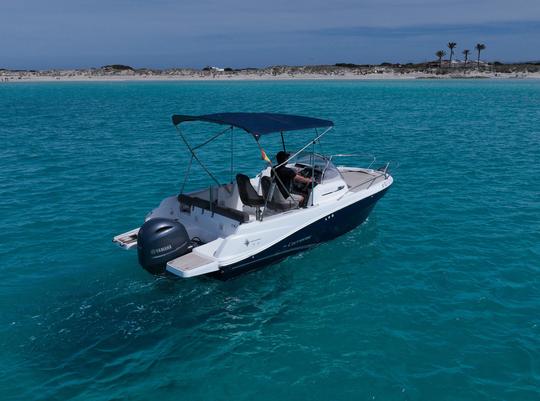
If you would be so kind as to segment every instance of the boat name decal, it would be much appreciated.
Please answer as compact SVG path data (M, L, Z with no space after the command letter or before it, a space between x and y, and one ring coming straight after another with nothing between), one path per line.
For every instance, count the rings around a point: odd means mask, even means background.
M308 236L303 238L295 241L290 242L284 247L287 248L293 247L312 238L312 235L310 235Z

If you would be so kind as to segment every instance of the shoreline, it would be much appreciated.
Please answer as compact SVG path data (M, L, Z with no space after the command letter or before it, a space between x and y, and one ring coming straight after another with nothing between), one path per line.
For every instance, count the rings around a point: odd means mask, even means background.
M209 77L161 77L157 76L149 77L139 77L127 76L109 77L105 76L97 77L72 77L68 78L64 77L59 78L55 77L28 77L2 80L0 78L0 84L6 83L32 83L71 82L76 83L99 82L109 82L113 83L130 82L220 82L261 81L322 81L374 81L378 80L397 81L430 80L536 80L540 79L540 74L530 74L525 76L513 74L500 74L496 76L457 76L447 77L431 76L427 75L423 76L391 76L377 75L376 74L365 76L342 76L320 75L292 76L263 76Z
M221 82L232 81L281 81L324 80L410 80L421 79L440 80L463 79L540 79L540 68L531 69L525 68L498 68L490 66L479 69L448 68L444 69L430 68L411 68L374 66L362 68L346 68L331 66L319 66L317 67L275 67L259 69L249 69L226 71L183 69L157 70L124 68L120 70L103 67L98 69L58 70L37 71L33 70L0 70L0 83L21 82L119 82L134 81L138 82L153 81L163 82L174 81L192 81L196 82L213 81Z

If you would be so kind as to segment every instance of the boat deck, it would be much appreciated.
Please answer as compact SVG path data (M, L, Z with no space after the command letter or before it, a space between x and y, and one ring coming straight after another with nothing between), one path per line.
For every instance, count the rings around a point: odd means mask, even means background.
M131 230L122 234L118 235L113 238L113 241L121 247L127 250L136 247L137 243L138 232L140 228L136 228L136 229Z
M368 188L377 183L385 180L386 178L384 173L379 171L359 170L350 170L344 169L339 171L340 172L348 186L350 191L357 192Z
M216 260L193 252L189 253L172 260L167 263L167 270L176 275L183 277L189 277L204 274L218 270L218 264Z

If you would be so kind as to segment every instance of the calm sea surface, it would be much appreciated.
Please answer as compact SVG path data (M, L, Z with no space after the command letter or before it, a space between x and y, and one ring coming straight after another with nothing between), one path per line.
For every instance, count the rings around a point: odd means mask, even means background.
M42 83L0 84L0 398L4 400L152 400L540 400L540 81L316 82L160 83ZM204 113L221 111L266 111L296 113L332 119L337 127L323 142L323 151L375 153L379 160L394 160L401 165L392 171L396 182L361 228L309 252L225 283L207 279L173 280L154 278L138 267L136 254L118 249L111 242L112 236L140 225L147 212L163 198L178 192L189 157L169 119L173 113ZM251 136L235 132L235 169L252 175L264 166ZM202 153L209 166L224 180L229 180L230 138L222 138ZM199 168L187 186L192 189L209 182ZM262 144L271 155L279 146L279 137L266 137ZM290 147L301 144L303 137L292 133ZM196 144L205 136L194 129L190 136Z

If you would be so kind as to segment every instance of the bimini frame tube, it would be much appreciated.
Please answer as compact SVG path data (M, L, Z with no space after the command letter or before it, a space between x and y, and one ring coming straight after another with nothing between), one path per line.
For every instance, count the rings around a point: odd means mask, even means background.
M313 150L312 154L314 154L315 144L318 140L333 128L332 126L327 128L327 129L319 135L318 135L312 140L282 163L274 166L270 163L270 167L273 174L271 174L272 183L275 184L276 179L280 183L287 193L291 198L297 207L301 206L294 198L283 183L276 172L276 169L282 166L287 164L288 162L310 146L313 145ZM269 200L270 199L265 199L265 203L263 211L261 215L261 221L263 217ZM313 194L314 183L312 181L311 202L311 206L313 206L314 199ZM273 184L270 191L269 198L271 199L274 190L276 190ZM263 150L258 140L256 140L258 146L261 153ZM313 177L313 171L312 174Z
M330 126L332 127L329 127L323 132L312 140L311 140L303 147L298 151L296 152L285 161L282 163L275 166L274 169L282 166L285 165L292 159L298 155L311 145L316 143L315 142L317 141L332 129L334 127Z
M217 179L202 162L195 153L195 149L202 147L214 140L229 130L233 131L232 130L232 126L228 127L224 130L215 135L203 143L194 147L192 147L182 133L177 124L176 129L181 138L190 152L192 156L201 166L210 177L215 181L218 186L221 186L220 182ZM189 174L191 166L191 161L190 163L190 167L187 172L185 177L184 184L182 187L182 193L186 180L187 182L187 175ZM231 191L225 187L225 188L230 194ZM210 191L211 193L211 186Z
M207 140L200 144L192 147L181 131L178 124L174 124L179 135L191 154L191 160L182 185L181 193L183 193L184 188L189 176L193 158L197 161L212 180L220 187L221 185L217 178L216 178L198 157L195 150L204 146L211 142L229 130L233 133L233 125L228 126L227 128L219 132ZM270 163L270 167L274 174L273 181L278 180L286 190L298 207L299 205L287 190L275 172L277 168L287 164L292 159L297 156L311 145L313 145L313 152L314 154L315 145L317 141L334 127L330 126L318 136L316 131L316 137L282 163L274 166ZM233 145L234 141L231 134L231 181L233 172L234 160L232 153L234 149ZM261 152L263 151L258 139L260 137L253 135ZM285 149L285 145L283 131L280 132L284 151ZM230 193L233 191L224 186L225 190ZM210 186L209 190L211 195L212 188ZM265 205L265 209L268 201L266 200ZM313 204L313 194L312 196L312 206ZM312 186L312 195L313 193L313 184Z

